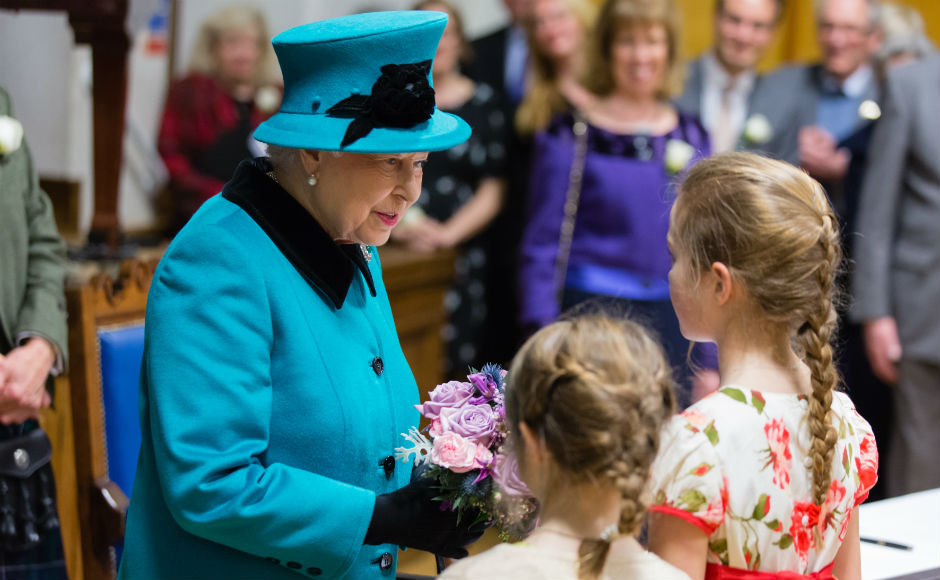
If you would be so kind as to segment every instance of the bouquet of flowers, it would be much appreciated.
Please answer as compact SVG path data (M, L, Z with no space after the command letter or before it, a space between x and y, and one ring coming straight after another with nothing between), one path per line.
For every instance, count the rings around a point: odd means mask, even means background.
M415 467L422 467L422 475L436 480L441 492L438 497L443 503L443 507L464 514L469 510L481 520L494 522L502 538L506 540L518 535L508 530L515 524L526 521L535 511L534 499L518 476L516 462L512 456L500 452L508 434L504 410L504 391L507 372L496 364L485 364L480 372L472 368L467 382L451 381L438 385L429 395L430 400L415 406L421 414L431 422L423 430L413 427L403 436L412 446L396 448L397 457L405 463L414 456Z

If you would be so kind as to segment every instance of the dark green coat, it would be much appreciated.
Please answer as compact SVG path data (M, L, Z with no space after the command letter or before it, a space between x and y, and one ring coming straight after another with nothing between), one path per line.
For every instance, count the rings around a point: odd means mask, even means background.
M15 345L16 337L25 332L37 333L55 345L66 360L67 332L64 282L66 275L65 248L56 228L51 201L39 187L38 179L30 152L24 140L20 148L6 155L0 155L0 353L8 353ZM0 87L0 116L13 116L9 95Z

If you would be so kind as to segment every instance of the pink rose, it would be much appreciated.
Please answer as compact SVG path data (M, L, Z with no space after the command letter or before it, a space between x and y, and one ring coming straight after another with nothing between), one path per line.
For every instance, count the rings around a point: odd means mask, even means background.
M480 444L477 444L476 452L474 457L475 467L480 469L488 467L493 462L494 456L492 452L485 446Z
M860 444L858 452L855 458L855 464L860 480L860 484L855 494L854 500L856 505L862 502L866 498L868 493L877 481L878 453L873 434L865 433Z
M465 404L474 393L474 388L472 384L458 381L451 381L438 385L435 389L429 393L429 401L419 405L415 405L416 409L425 417L429 419L436 419L443 408L459 407Z
M493 477L495 482L502 491L508 495L515 496L532 497L532 493L520 476L518 464L515 456L511 453L498 453L495 458L493 470Z
M828 526L834 526L834 516L845 498L847 492L845 487L835 480L833 480L828 490L826 499L820 510L819 519L818 524L821 532L825 531Z
M474 469L478 445L473 442L453 432L446 432L435 438L430 456L432 462L457 473L463 473Z
M440 418L436 418L431 421L429 429L429 433L432 438L439 437L443 432L443 430Z
M496 428L498 419L497 415L488 404L476 405L471 405L460 407L441 408L440 415L441 426L444 432L450 431L485 446L490 446Z

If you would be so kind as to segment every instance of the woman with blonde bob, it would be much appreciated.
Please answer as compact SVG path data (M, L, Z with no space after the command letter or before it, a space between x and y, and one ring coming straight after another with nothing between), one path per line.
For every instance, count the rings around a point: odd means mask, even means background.
M682 337L669 301L667 274L671 263L666 244L669 211L674 195L672 184L676 176L711 151L707 133L697 119L675 109L668 100L677 88L679 77L677 7L672 0L608 0L602 7L591 39L585 83L598 97L590 107L556 116L546 129L536 134L532 166L528 215L522 241L520 274L522 327L530 331L554 320L562 310L595 296L615 297L649 322L662 339L672 367L686 370L679 373L680 405L685 406L692 376L687 363L688 342Z
M268 27L262 11L255 6L235 4L221 8L202 23L194 44L187 74L173 82L168 92L158 137L158 150L168 170L170 198L169 233L175 233L208 198L219 192L241 160L262 154L263 150L250 134L255 128L277 110L281 99L281 78L270 42Z
M644 550L635 539L644 519L646 500L645 490L650 467L657 450L660 428L674 410L671 374L659 346L644 327L628 319L619 319L597 313L586 313L552 323L532 336L513 359L505 394L506 419L511 432L509 453L517 460L522 478L539 503L539 524L521 544L504 544L446 568L442 579L528 578L562 579L635 578L681 579L687 576Z
M694 578L747 579L770 578L861 578L857 508L876 481L877 451L871 429L846 394L836 391L840 381L833 360L831 341L836 320L837 276L842 256L837 221L822 186L801 170L788 164L749 153L730 153L703 160L687 174L672 211L668 242L675 261L669 276L672 300L684 335L691 340L717 343L722 386L668 423L651 480L655 498L649 530L650 549Z

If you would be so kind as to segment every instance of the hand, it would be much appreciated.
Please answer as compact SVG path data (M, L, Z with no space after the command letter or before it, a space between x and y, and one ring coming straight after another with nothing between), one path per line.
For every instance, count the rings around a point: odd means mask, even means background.
M475 514L465 512L458 525L458 514L442 507L442 502L434 499L438 494L435 481L413 474L411 483L397 491L377 496L375 506L364 544L392 543L426 551L450 558L461 558L469 554L464 547L479 539L489 524L483 523L473 525Z
M833 136L823 129L816 126L807 126L801 128L798 135L799 155L799 164L815 178L822 181L837 181L843 179L847 172L851 156L848 150L844 148L839 149Z
M898 376L897 363L901 357L902 351L895 318L888 316L867 320L863 325L863 334L866 351L872 370L877 377L886 384L893 385L897 383Z
M51 405L51 397L45 388L46 380L55 361L55 349L45 340L34 336L25 344L12 350L4 357L0 357L0 423L7 424L20 423L31 418L38 418L40 408Z
M393 230L394 239L404 243L413 250L424 252L431 252L439 248L448 246L445 229L440 222L431 218L426 217L419 221Z

